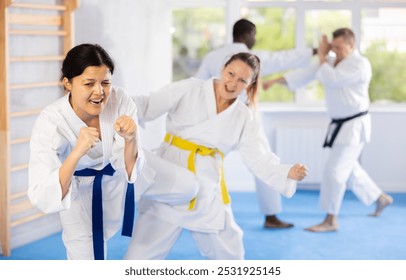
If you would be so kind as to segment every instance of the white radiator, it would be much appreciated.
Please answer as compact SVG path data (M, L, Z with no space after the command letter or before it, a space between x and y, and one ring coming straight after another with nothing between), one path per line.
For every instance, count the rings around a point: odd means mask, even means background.
M275 152L281 159L281 163L297 163L299 162L305 164L308 168L308 176L301 182L305 184L319 184L321 181L323 169L327 154L327 150L322 147L324 140L326 131L326 127L319 127L305 126L301 127L291 126L285 126L281 127L277 127L275 133Z

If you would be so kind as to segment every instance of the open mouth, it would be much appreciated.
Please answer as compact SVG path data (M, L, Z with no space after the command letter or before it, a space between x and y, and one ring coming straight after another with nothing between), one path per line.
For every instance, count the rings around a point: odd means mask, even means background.
M231 94L235 92L235 89L227 87L226 85L225 88L226 92Z
M105 98L102 98L98 99L93 99L89 100L90 103L94 105L98 105L102 104L102 103L104 99Z

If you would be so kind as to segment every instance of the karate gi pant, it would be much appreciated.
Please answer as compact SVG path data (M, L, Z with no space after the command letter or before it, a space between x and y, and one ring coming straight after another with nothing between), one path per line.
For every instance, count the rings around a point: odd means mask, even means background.
M335 143L330 151L326 164L321 184L320 195L320 203L321 209L329 214L338 215L346 189L347 185L359 200L366 205L370 205L375 202L382 193L380 189L361 166L358 160L363 149L364 143L350 145L346 145Z
M138 201L142 197L152 200L173 205L177 205L187 203L196 196L199 188L199 185L193 173L187 169L179 166L168 160L166 160L148 151L144 151L147 166L145 169L144 173L140 174L139 178L136 182L136 197Z
M197 193L199 186L195 178L194 174L185 168L180 167L149 152L145 151L147 163L151 169L160 171L152 175L141 173L135 184L137 196L142 196L152 200L173 205L188 203ZM61 222L63 229L62 238L67 251L67 258L71 260L89 260L94 259L93 248L92 219L91 205L92 203L92 189L88 188L80 191L81 192L76 199L72 199L72 204L69 210L60 212ZM107 251L106 243L110 238L116 234L122 224L123 210L122 211L124 197L123 192L103 201L103 206L104 212L115 213L113 220L106 219L106 215L104 215L104 244L105 260ZM102 180L112 180L106 176ZM109 193L104 193L104 196L109 197ZM146 168L146 173L148 173L148 168Z
M132 260L160 260L165 259L176 242L184 229L174 224L169 223L148 213L140 213L136 220L131 241L128 250L123 259ZM240 227L236 224L230 208L227 208L226 215L225 228L217 233L211 233L191 231L192 236L196 243L201 255L208 259L229 260L242 260L245 253L242 240L243 233Z
M274 215L280 213L282 210L282 204L281 197L280 193L276 191L271 188L261 180L255 177L256 192L260 210L264 215Z

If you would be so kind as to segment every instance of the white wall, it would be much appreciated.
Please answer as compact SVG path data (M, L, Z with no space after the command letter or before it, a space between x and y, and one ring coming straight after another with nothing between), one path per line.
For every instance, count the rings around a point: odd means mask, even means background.
M365 148L361 159L362 163L365 168L380 187L389 191L393 191L406 192L406 107L402 110L387 108L374 108L372 112L372 140Z
M76 44L87 43L97 43L107 50L114 60L116 65L116 69L113 78L114 84L125 88L130 95L147 94L151 91L156 90L171 81L172 75L171 36L170 32L171 22L171 14L167 1L163 0L136 1L130 0L106 1L101 2L97 0L82 0L75 19L76 29ZM145 129L141 129L143 144L148 149L156 147L162 141L164 132L164 123L162 118L147 124Z
M82 0L75 16L75 44L88 43L97 43L106 49L113 58L116 64L116 71L113 76L114 83L127 89L130 94L145 93L169 82L171 78L171 39L169 31L170 25L170 14L167 8L166 1L162 0L137 1L129 0L107 1L89 0Z

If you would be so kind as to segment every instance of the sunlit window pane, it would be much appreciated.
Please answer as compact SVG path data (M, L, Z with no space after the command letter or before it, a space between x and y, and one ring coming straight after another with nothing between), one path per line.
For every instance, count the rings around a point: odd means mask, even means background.
M406 70L405 64L406 58L406 9L376 8L378 9L365 9L362 13L362 31L361 50L369 59L372 65L373 71L373 76L370 88L370 94L371 100L382 103L391 101L398 102L406 102L406 82L405 84Z
M351 12L347 10L310 10L305 13L306 39L307 44L314 47L317 47L320 39L323 34L327 35L329 41L332 41L332 32L338 28L347 27L351 27ZM316 104L324 99L324 88L317 80L307 85L306 89L298 92L297 95L297 101L302 104L311 103ZM316 56L315 59L319 59Z
M173 17L172 37L173 49L173 80L175 81L193 76L197 70L202 58L207 52L224 44L226 31L224 15L224 9L220 8L189 8L187 9L174 10L172 15Z
M295 48L295 13L293 8L252 8L248 9L242 9L242 15L255 23L257 28L256 43L253 50L268 51L275 51ZM286 87L280 86L275 86L265 91L261 89L259 96L259 102L294 102L294 96ZM283 73L277 73L274 75L263 77L264 80L272 78L276 76L280 76Z
M305 13L306 39L307 45L318 46L319 41L322 34L326 34L331 41L331 35L333 31L339 28L346 27L351 27L351 12L348 10L310 10Z

